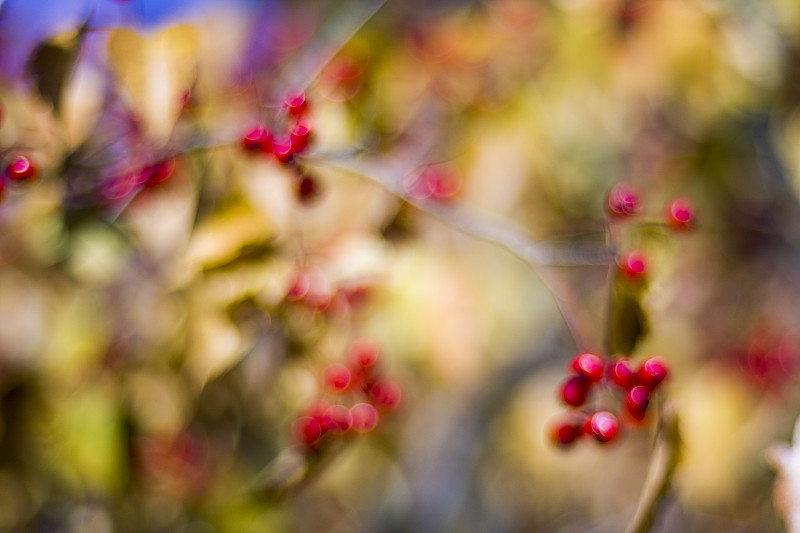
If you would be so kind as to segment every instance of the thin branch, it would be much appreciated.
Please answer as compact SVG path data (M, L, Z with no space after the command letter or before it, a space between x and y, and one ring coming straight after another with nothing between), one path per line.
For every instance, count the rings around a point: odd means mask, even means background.
M680 459L681 441L678 417L671 405L667 405L663 410L658 439L648 475L640 499L637 509L625 533L646 533L650 530L670 487L672 477Z

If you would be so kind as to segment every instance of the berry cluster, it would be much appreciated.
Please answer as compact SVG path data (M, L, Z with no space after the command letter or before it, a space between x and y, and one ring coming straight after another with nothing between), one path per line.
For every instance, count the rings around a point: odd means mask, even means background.
M294 156L305 151L308 146L311 134L311 129L307 122L309 106L304 91L288 96L285 100L282 108L289 119L289 129L278 137L263 124L257 124L241 138L242 148L249 152L271 155L281 164L290 166L295 170L298 177L297 184L297 196L302 201L308 201L318 194L318 188L314 179L300 171L294 163Z
M617 183L609 192L606 203L606 209L609 216L614 220L620 221L638 214L642 209L641 195L635 187L626 183ZM663 221L666 226L676 231L683 231L692 229L695 224L695 210L691 201L683 197L671 200L665 207Z
M292 436L297 443L314 450L326 440L343 436L351 431L357 433L368 433L376 428L383 414L396 410L402 402L402 389L395 381L383 378L377 371L379 356L379 349L375 343L367 339L354 341L349 348L349 360L346 364L333 362L322 371L323 386L328 392L339 400L333 403L325 399L318 399L304 409L303 414L296 419L292 426Z
M622 409L630 421L635 424L641 423L645 420L652 396L667 376L668 370L663 358L653 356L646 359L635 369L630 360L623 357L607 359L593 353L587 352L575 355L567 370L571 374L562 385L560 391L561 400L567 405L575 409L566 420L555 425L552 432L552 439L557 444L566 448L582 436L592 436L601 443L611 442L618 436L620 429L620 419L610 410L590 410L585 407L590 396L595 389L603 387L611 391L614 396L623 396Z

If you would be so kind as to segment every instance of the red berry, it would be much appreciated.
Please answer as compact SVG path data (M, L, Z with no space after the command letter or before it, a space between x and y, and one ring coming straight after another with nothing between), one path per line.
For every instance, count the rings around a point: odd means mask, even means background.
M314 418L307 416L302 416L296 419L292 427L292 433L296 442L308 446L316 442L322 434L320 423Z
M175 167L175 160L170 158L155 163L144 168L142 172L141 176L146 187L155 187L167 181L171 176Z
M370 395L373 405L378 408L383 408L391 410L395 409L400 405L402 398L402 389L398 384L390 380L381 380L374 384L370 391Z
M624 358L620 358L609 366L608 375L609 378L613 383L626 390L630 388L634 385L634 376L635 374L628 359Z
M622 273L628 278L632 280L641 280L646 276L647 270L647 264L644 254L635 250L625 254L618 259L618 266Z
M272 134L262 126L259 125L254 127L251 131L244 135L242 139L242 144L245 149L249 151L259 151L265 153L272 151L273 143Z
M308 202L314 199L319 194L319 188L315 179L309 176L302 176L297 185L298 189L297 188L298 199L302 202Z
M309 293L311 286L311 278L306 272L298 272L294 278L286 294L286 298L291 301L298 301L304 298Z
M679 198L674 200L667 205L667 224L673 229L678 231L690 229L694 224L695 210L693 205L687 198Z
M351 375L349 370L346 366L336 363L328 366L324 369L323 374L324 382L327 388L334 392L343 392L348 388L351 382Z
M306 112L308 105L305 93L301 91L300 92L288 95L285 99L284 103L287 111L290 115L296 116L300 116Z
M602 443L606 443L612 441L618 436L619 430L619 421L615 415L607 411L598 411L593 414L590 419L591 429L593 434L598 441Z
M644 361L636 373L635 380L636 384L643 386L652 391L668 376L668 369L665 361L659 357L650 357Z
M292 129L290 133L290 140L291 150L293 154L302 152L307 147L311 131L308 126L301 124L296 124Z
M278 161L282 163L286 163L292 159L294 154L292 147L291 139L286 138L278 141L274 141L272 145L272 152L278 160Z
M350 360L356 365L363 368L369 368L375 365L378 359L379 351L378 345L370 339L366 338L362 338L354 341L350 346L349 350L350 356Z
M407 194L413 198L420 199L432 199L442 201L451 199L456 195L461 187L461 179L453 170L441 165L424 167L418 174L410 176L406 186Z
M584 377L580 376L573 376L565 381L561 390L561 398L566 404L575 407L579 407L585 403L588 393L590 385Z
M5 170L5 176L10 180L18 182L28 181L34 178L37 174L37 170L34 164L25 156L17 156L8 164Z
M375 408L371 405L367 403L359 403L350 408L350 413L352 416L352 427L356 432L365 433L372 431L376 426L378 422L378 414Z
M306 407L304 411L304 415L311 417L318 421L322 426L323 424L325 415L328 410L331 406L330 402L323 400L317 400Z
M635 420L641 422L645 417L649 404L650 392L645 386L635 386L628 391L626 395L625 404L628 414Z
M551 436L553 443L563 448L569 447L572 444L581 436L582 431L580 426L573 423L565 422L557 425L552 429Z
M353 418L348 408L342 405L333 405L328 408L323 417L323 426L326 430L336 432L344 432L350 429L353 422Z
M571 362L571 369L579 375L584 377L590 382L597 382L601 380L603 376L604 366L603 360L598 356L589 352L578 354Z
M610 190L607 200L607 207L609 215L616 218L622 218L634 215L639 211L640 207L639 195L636 190L631 185L624 183L619 183Z

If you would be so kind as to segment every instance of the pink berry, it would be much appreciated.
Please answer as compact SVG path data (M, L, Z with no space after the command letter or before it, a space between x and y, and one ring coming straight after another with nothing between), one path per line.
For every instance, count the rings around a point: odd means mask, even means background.
M287 111L290 115L297 116L301 116L307 111L308 103L304 92L300 91L289 95L285 98L284 104Z
M328 401L322 400L317 400L307 406L304 410L304 415L316 419L322 426L325 419L325 415L332 405Z
M612 441L618 436L619 430L619 421L615 415L607 411L598 411L593 414L590 419L591 429L593 434L598 442L605 443Z
M638 370L635 377L636 384L645 387L651 391L655 390L658 385L668 376L668 369L665 361L659 357L650 357L644 361Z
M609 215L616 218L622 218L631 216L637 213L641 207L638 194L635 188L628 184L624 183L619 183L610 190L607 200L607 207Z
M322 424L326 430L334 432L344 432L350 429L353 422L353 418L348 408L342 405L333 405L328 408L323 416L323 422Z
M577 375L582 376L590 382L597 382L601 380L603 376L604 366L603 360L598 356L589 352L585 352L574 357L571 363L571 368Z
M20 182L32 180L37 175L37 170L34 164L26 157L21 155L14 158L7 166L5 170L5 176L12 181Z
M155 163L146 167L142 171L142 176L145 186L150 188L155 187L164 183L170 178L175 168L175 163L174 159L169 158Z
M634 385L634 372L628 359L624 358L621 358L616 360L613 364L609 366L609 377L613 383L626 390L630 388Z
M687 198L679 198L674 200L667 205L667 224L673 229L679 231L690 229L694 225L695 215L695 210L693 205Z
M311 277L306 273L301 271L297 273L293 279L289 288L287 291L286 296L287 300L294 301L302 300L309 292L311 287Z
M645 417L649 404L650 392L645 386L635 386L626 393L625 403L626 409L629 415L636 421L641 422Z
M375 365L378 359L379 353L378 345L370 339L366 338L362 338L354 341L349 348L349 352L350 360L357 366L365 368L369 368Z
M579 407L585 403L589 389L589 384L585 378L581 376L573 376L564 382L561 389L561 397L565 404L575 407Z
M396 409L400 404L402 400L402 389L396 382L389 380L381 380L374 384L370 391L370 395L373 405L378 408L384 408L390 410Z
M581 436L582 431L580 426L569 422L564 422L556 425L551 431L551 438L556 445L563 448L567 448L577 440L577 438Z
M296 419L292 427L292 433L296 442L308 446L314 444L320 437L322 433L320 423L314 418L307 416L302 416Z
M262 126L256 126L242 137L242 145L246 150L267 153L271 151L273 143L272 134Z
M618 259L618 266L621 272L628 278L632 280L640 280L644 279L647 273L647 264L644 254L636 250L626 253Z
M273 142L272 147L272 152L280 163L286 163L292 160L294 154L291 141L289 138L284 138Z
M323 372L323 377L326 387L333 392L343 392L348 388L351 382L351 375L349 370L346 366L336 363L327 366Z
M352 426L353 430L360 433L367 433L371 431L377 426L378 420L378 414L375 408L371 405L367 403L359 403L350 408L350 412L353 421Z

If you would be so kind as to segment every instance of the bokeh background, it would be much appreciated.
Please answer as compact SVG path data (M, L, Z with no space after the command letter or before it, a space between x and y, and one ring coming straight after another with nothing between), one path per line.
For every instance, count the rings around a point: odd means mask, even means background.
M6 0L0 3L0 154L4 163L23 153L40 169L34 184L7 183L0 204L0 532L574 532L623 530L637 507L657 435L658 416L642 428L624 427L618 443L581 442L566 451L552 445L549 428L569 410L557 400L568 360L581 349L604 353L613 254L634 247L647 252L649 284L640 301L649 328L630 356L663 355L672 371L658 402L674 406L682 432L681 458L653 531L762 532L787 530L774 498L776 471L765 450L790 438L800 407L800 205L800 4L793 0L658 0L308 1ZM312 452L294 442L291 424L315 399L337 400L321 383L322 369L345 358L352 341L367 337L380 346L381 371L402 386L403 402L368 435L348 435ZM314 140L292 167L242 149L239 139L256 123L284 129L283 94L305 89ZM643 211L635 220L609 226L604 207L608 189L624 181L641 191ZM689 232L668 232L661 224L665 203L681 195L695 203L698 224ZM445 195L420 195L412 183L422 168L433 168L452 179ZM155 188L130 179L141 167L166 160L171 175ZM310 299L286 298L300 275L311 279ZM313 179L314 195L299 193L298 176ZM778 491L778 503L792 508L792 497Z

